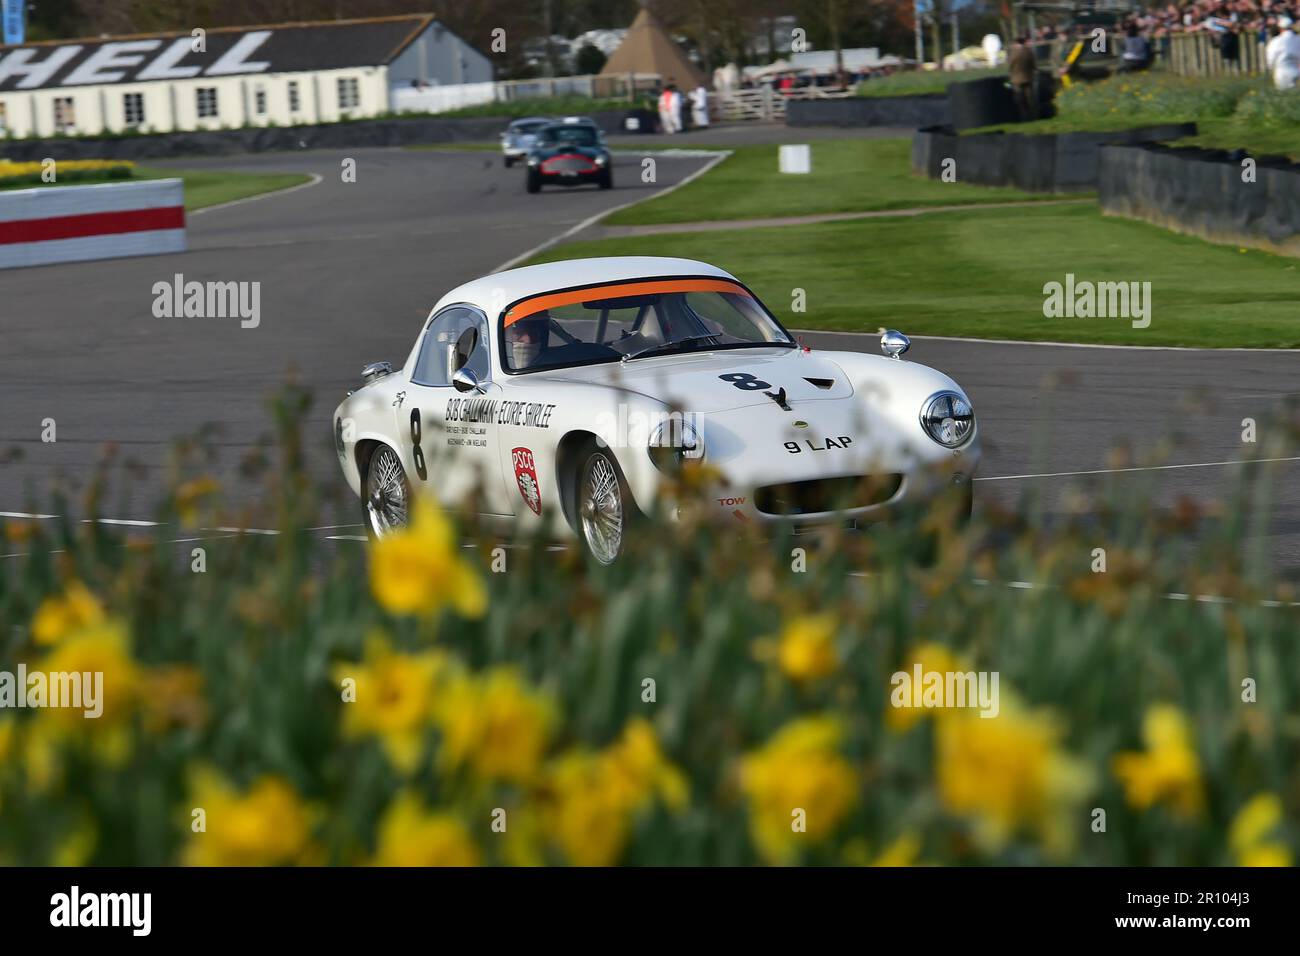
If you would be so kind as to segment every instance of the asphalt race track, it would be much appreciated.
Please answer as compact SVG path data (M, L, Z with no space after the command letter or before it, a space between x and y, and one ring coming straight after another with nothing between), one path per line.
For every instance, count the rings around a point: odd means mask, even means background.
M44 512L57 474L82 483L110 443L142 466L142 478L110 495L106 513L120 519L148 519L173 440L215 421L223 475L271 428L265 399L292 372L315 393L316 442L309 444L310 468L324 482L336 477L328 415L368 360L403 361L431 305L449 288L497 267L603 211L651 195L701 168L701 158L659 158L657 185L642 185L634 156L616 158L614 191L584 188L525 194L521 169L504 170L497 153L408 151L383 149L264 155L189 161L177 165L319 174L319 184L192 216L187 254L0 271L1 382L0 454L15 447L22 456L0 464L0 513ZM1081 481L1150 484L1162 503L1214 495L1229 485L1240 467L1224 463L1242 456L1241 419L1256 418L1264 441L1269 411L1300 390L1300 354L1061 347L916 338L909 358L947 371L971 392L986 449L976 501L1011 500L1032 487L1044 491L1049 508L1062 507L1064 490ZM152 286L181 272L185 280L261 282L261 318L257 328L241 328L239 319L155 318ZM1277 510L1265 535L1276 558L1289 575L1300 575L1300 460L1274 464ZM872 336L808 333L810 346L876 350ZM357 182L340 182L344 157L357 159ZM42 420L57 422L57 443L41 442Z

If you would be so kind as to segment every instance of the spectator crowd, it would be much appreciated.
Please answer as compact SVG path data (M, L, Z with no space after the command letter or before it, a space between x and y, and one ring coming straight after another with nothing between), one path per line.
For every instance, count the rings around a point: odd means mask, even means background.
M1224 62L1235 63L1242 58L1243 43L1265 44L1265 62L1278 88L1293 88L1300 76L1300 6L1299 0L1192 0L1188 2L1153 6L1127 20L1123 26L1121 69L1126 71L1146 69L1157 58L1168 58L1171 37L1176 34L1205 34ZM1080 24L1067 33L1050 26L1038 29L1032 40L1040 49L1053 41L1088 36L1096 27Z

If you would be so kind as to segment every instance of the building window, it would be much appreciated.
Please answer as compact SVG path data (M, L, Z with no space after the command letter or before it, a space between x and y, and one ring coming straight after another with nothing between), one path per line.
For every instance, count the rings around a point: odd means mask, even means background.
M254 114L261 116L267 114L267 96L265 87L257 86L254 91Z
M123 98L125 122L128 127L135 127L144 123L144 105L142 93L125 93Z
M359 82L355 77L342 77L337 80L339 105L340 110L354 109L360 105Z
M217 89L213 87L201 87L196 89L197 114L199 118L211 118L218 116L217 97Z
M288 97L289 109L291 113L297 113L300 109L300 101L299 86L297 81L288 81Z
M55 97L54 102L54 123L56 132L74 132L76 123L74 101L72 97Z

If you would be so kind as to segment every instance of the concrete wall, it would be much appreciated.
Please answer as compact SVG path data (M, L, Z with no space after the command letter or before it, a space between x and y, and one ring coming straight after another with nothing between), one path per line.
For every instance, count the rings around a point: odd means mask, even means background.
M508 124L510 117L437 118L433 117L357 121L330 125L200 131L116 138L82 137L0 143L0 154L14 161L32 161L49 157L57 159L87 159L91 158L139 160L200 155L222 155L281 150L390 146L495 140ZM607 132L620 132L624 111L602 111L588 114Z
M183 183L179 178L136 182L38 188L0 191L0 268L41 265L63 262L182 252L186 249Z
M946 94L888 97L848 97L841 99L807 100L792 100L786 103L786 125L794 127L820 126L853 127L872 126L914 128L930 126L948 125L951 121L949 101Z
M912 171L936 180L942 178L944 159L956 159L956 181L985 185L1014 187L1025 191L1063 193L1092 191L1098 187L1101 147L1109 143L1139 143L1175 139L1196 134L1196 124L1189 123L1147 127L1104 133L1083 132L1046 135L996 134L959 135L951 128L943 127L918 130L912 137Z
M1100 150L1099 202L1105 214L1137 219L1210 241L1263 249L1288 256L1300 256L1300 167L1281 157L1253 157L1253 182L1245 152L1186 148L1178 149L1157 144L1105 146Z

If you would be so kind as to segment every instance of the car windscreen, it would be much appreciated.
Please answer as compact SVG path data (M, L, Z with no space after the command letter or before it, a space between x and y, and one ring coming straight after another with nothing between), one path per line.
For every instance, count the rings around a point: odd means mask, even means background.
M599 145L597 131L589 126L575 125L571 126L548 126L539 135L539 141L542 146L558 145L588 147Z
M511 125L510 132L519 135L524 135L535 134L547 125L544 121L532 121L530 122L517 122Z
M604 287L534 296L512 306L503 319L502 352L504 368L513 372L560 368L654 355L771 345L792 346L792 340L748 291L732 281L712 279L661 279L624 282Z

